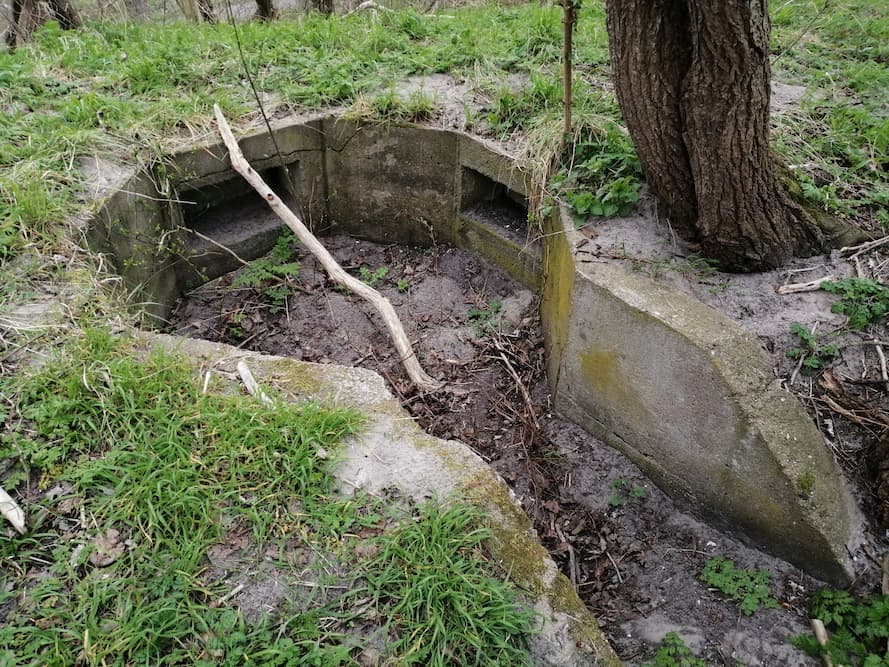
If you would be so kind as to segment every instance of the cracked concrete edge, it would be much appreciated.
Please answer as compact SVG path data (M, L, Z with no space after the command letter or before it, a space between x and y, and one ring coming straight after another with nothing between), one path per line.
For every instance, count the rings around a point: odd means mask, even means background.
M434 498L445 502L457 500L469 501L482 509L493 535L488 545L492 556L520 589L540 618L539 630L528 639L533 662L540 667L616 666L622 664L567 578L561 574L540 541L529 520L508 486L481 458L461 442L440 440L423 432L390 393L380 375L365 369L312 363L281 357L264 355L221 344L142 331L133 334L148 345L182 353L196 363L225 372L233 372L238 361L245 360L258 381L274 387L286 400L334 405L355 409L366 415L366 422L360 433L349 439L337 456L335 475L342 483L340 492L347 494L359 489L375 494L392 487L419 502Z
M769 358L754 337L729 318L686 295L615 265L585 262L573 250L581 240L564 213L551 222L561 242L549 241L548 279L569 284L570 297L543 289L550 349L555 355L555 409L616 447L640 465L661 488L716 524L740 531L746 539L818 577L842 585L854 574L848 552L860 538L861 516L838 466L800 402L781 388L772 373Z

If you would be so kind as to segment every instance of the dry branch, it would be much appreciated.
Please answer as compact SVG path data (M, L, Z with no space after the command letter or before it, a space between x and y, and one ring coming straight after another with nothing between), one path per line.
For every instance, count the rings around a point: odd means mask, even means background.
M233 167L263 198L271 208L318 260L333 281L344 286L373 305L384 321L411 381L422 391L435 391L444 384L426 374L421 367L399 319L390 302L374 289L345 272L333 257L296 215L289 209L251 166L243 155L231 130L218 105L213 105L219 131L228 150Z
M823 647L827 646L829 639L826 629L823 623L820 619L811 619L810 624L817 641ZM825 667L833 667L833 663L831 657L825 652L822 657Z
M7 519L20 534L24 534L26 530L25 518L24 513L16 502L8 495L6 491L0 488L0 514Z
M784 285L776 289L777 293L781 295L796 293L818 291L824 282L835 280L834 276L829 275L807 282Z
M270 397L261 389L248 367L243 361L238 361L236 368L249 394L257 398L263 403L267 405L273 405L274 403Z
M844 255L849 254L859 255L873 249L889 243L889 236L884 237L854 246L846 247L841 248L839 252Z

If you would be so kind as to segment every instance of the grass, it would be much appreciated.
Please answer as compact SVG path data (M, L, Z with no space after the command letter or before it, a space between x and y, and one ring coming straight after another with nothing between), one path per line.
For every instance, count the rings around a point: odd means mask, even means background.
M402 664L521 664L525 660L521 640L532 628L533 616L517 610L515 591L495 577L483 554L482 516L463 507L424 506L407 515L362 498L344 499L332 495L333 480L325 462L343 436L360 427L360 417L345 410L277 403L269 409L251 398L227 393L200 393L196 371L182 358L156 351L141 359L126 343L101 330L88 330L59 357L29 376L3 382L5 430L0 458L9 467L5 488L20 487L29 498L30 533L0 542L0 592L0 663L38 665L100 664L233 665L253 660L259 664L354 665L366 639L350 631L354 625L382 619L390 637L383 654ZM334 586L303 564L297 571L280 561L281 572L292 579L314 577L317 590L341 590L337 595L317 595L306 604L286 603L273 614L249 621L238 607L219 602L234 584L210 573L209 549L240 540L255 568L270 554L305 553L320 561L346 564ZM476 661L453 663L451 655L475 656ZM377 557L360 561L371 547Z
M410 9L329 19L313 14L295 20L241 24L237 34L255 84L271 105L284 104L306 110L334 104L356 105L357 113L394 121L435 115L438 102L422 90L403 100L392 91L395 83L409 76L449 72L472 83L483 108L474 117L480 130L502 138L521 131L534 139L537 162L561 161L566 194L581 215L627 211L637 196L641 176L630 144L619 128L620 115L608 85L608 57L603 8L595 4L581 8L576 39L575 116L578 120L577 148L561 158L554 152L559 143L561 16L559 7L533 5L461 8L458 20L428 17ZM40 31L34 44L0 57L0 263L26 250L51 251L70 219L88 212L84 179L77 167L78 156L99 154L123 162L155 161L174 145L209 132L212 103L219 102L228 116L237 118L256 110L238 55L235 31L230 25L154 24L95 22L76 32L64 32L51 24ZM795 110L776 119L775 148L794 166L807 195L829 211L877 226L889 224L889 185L886 158L889 135L889 69L885 66L889 27L877 0L845 0L821 16L812 3L795 0L774 5L773 49L777 75L818 89ZM549 133L559 141L536 140Z
M773 139L777 149L789 163L798 166L795 172L807 196L829 212L856 220L860 224L885 233L889 228L889 87L889 18L879 2L872 0L844 0L821 12L821 3L793 1L773 4L772 50L775 56L774 71L778 78L810 87L799 108L776 118Z

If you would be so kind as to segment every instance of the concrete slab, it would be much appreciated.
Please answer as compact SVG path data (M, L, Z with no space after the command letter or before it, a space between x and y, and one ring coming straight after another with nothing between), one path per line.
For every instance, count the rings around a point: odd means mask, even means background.
M664 490L716 525L739 533L751 542L825 580L841 584L853 576L847 548L853 545L860 519L844 479L822 437L797 400L778 386L768 358L756 339L720 313L683 294L613 264L580 264L573 249L581 240L565 211L552 219L547 249L543 315L548 349L550 377L556 410L628 455Z
M374 492L395 488L419 502L430 498L474 503L481 508L493 533L488 549L520 589L526 591L527 601L541 616L540 632L529 638L534 665L545 667L615 666L621 664L598 627L596 621L540 543L526 515L504 481L467 446L457 441L444 441L425 434L389 392L381 376L365 369L309 363L286 358L267 356L216 343L149 333L138 333L148 344L182 352L195 362L233 372L238 361L245 360L259 382L271 386L295 402L317 402L352 408L364 414L367 420L363 430L347 442L336 461L335 476L342 481L341 492L348 495L358 489Z

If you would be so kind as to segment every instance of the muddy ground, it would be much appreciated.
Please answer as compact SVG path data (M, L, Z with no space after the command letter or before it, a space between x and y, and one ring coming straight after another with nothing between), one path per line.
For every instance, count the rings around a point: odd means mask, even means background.
M190 293L176 310L174 332L310 361L364 366L380 372L421 426L438 437L459 439L473 447L511 484L552 555L596 615L622 660L636 665L651 657L665 633L675 629L698 655L711 665L818 665L788 644L791 637L808 631L807 597L819 584L788 564L743 545L731 536L699 522L679 508L623 456L552 413L543 368L543 350L534 293L462 250L441 246L425 249L379 245L342 236L324 240L343 267L378 288L393 302L428 372L448 382L448 389L430 396L415 393L369 306L332 286L311 256L294 244L299 273L280 283L236 287L238 274L225 276ZM706 561L714 555L727 555L741 567L765 569L773 573L773 591L781 607L744 616L736 605L705 586L697 577ZM874 592L872 575L857 584L861 592Z

